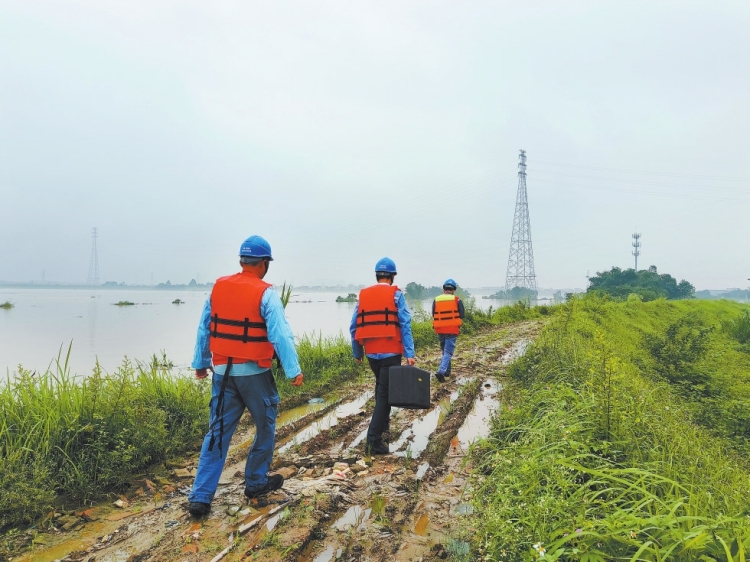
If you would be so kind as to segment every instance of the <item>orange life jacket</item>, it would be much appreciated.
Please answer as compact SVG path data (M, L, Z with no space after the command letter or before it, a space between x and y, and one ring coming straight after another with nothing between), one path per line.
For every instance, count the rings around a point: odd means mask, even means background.
M436 333L441 334L459 334L460 328L462 321L460 317L458 305L459 297L451 294L443 294L435 298L433 318L433 327Z
M266 324L260 313L261 301L264 291L272 285L249 273L243 272L221 278L216 281L211 294L211 311L209 344L214 365L226 364L228 357L232 357L235 364L251 361L255 362L261 367L271 367L274 350L272 344L268 341Z
M403 354L403 349L397 305L395 303L395 294L399 287L382 283L378 284L360 290L356 324L355 339L364 346L366 354L386 353Z

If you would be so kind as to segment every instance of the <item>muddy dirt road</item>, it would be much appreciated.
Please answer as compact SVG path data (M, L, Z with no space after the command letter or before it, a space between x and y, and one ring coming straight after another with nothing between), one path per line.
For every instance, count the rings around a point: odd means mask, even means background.
M85 511L54 514L58 532L37 533L31 548L13 561L81 561L98 562L259 560L278 561L411 561L459 558L467 551L473 513L467 479L472 467L464 461L471 441L487 434L489 418L498 407L505 367L539 331L540 322L523 322L460 338L452 374L444 384L432 383L431 410L394 410L387 436L392 454L368 457L363 444L373 405L371 374L319 402L279 414L274 469L286 477L283 489L260 500L246 501L243 495L244 458L254 435L251 422L235 435L211 514L202 520L191 519L185 510L197 456L174 463L167 469L134 480L126 495ZM418 365L434 372L440 350L432 348L418 358Z

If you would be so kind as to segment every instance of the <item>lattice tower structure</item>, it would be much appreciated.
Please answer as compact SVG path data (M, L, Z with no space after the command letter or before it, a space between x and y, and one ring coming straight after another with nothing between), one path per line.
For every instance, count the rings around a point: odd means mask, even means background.
M98 229L95 226L92 230L92 244L88 277L87 283L90 285L100 285L99 276L99 266L97 248Z
M634 269L637 273L638 269L637 263L640 253L640 249L641 245L640 240L641 234L636 232L632 236L633 240L632 245L634 249L632 254L635 258L635 267Z
M515 210L506 277L506 292L516 287L537 291L537 286L535 273L526 183L526 151L520 149L518 169L518 185Z

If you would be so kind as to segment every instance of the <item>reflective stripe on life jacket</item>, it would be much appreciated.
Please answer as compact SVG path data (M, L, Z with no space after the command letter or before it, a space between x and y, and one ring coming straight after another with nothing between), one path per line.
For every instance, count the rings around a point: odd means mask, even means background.
M360 291L356 322L355 339L364 346L366 354L386 353L403 354L403 347L397 306L395 302L395 294L399 287L383 283L379 283Z
M252 361L263 367L270 368L274 352L272 344L268 341L266 324L260 313L260 307L263 294L271 285L251 274L244 272L218 279L212 290L209 346L212 353L214 365L226 364L229 357L233 358L235 364Z
M460 328L462 324L458 307L459 297L451 294L443 294L435 298L433 318L433 327L436 333L441 334L459 334Z

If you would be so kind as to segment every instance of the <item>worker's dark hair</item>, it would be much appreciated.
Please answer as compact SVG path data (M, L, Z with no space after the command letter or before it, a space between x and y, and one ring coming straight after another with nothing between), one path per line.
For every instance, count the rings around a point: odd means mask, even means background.
M386 272L376 272L376 280L386 279L390 279L391 281L394 279L395 275L394 273Z
M240 263L244 265L248 265L253 266L257 265L263 261L269 259L264 257L258 257L240 256Z

